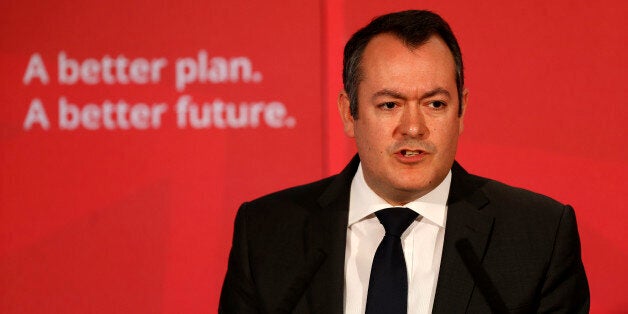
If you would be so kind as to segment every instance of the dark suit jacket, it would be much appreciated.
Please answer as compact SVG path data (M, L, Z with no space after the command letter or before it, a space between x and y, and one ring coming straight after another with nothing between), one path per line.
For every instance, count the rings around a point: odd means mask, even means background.
M469 174L456 163L453 167L444 245L434 304L433 313L544 313L587 313L589 306L589 290L581 258L579 238L573 209L544 196ZM233 244L219 305L219 313L342 313L346 233L350 185L359 162L357 156L340 174L314 183L281 191L242 205L236 217Z

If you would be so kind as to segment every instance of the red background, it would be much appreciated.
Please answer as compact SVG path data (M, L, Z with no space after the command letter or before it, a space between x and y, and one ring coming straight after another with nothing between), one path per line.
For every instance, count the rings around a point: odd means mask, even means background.
M355 152L353 144L343 136L335 106L340 80L342 47L350 35L374 16L394 10L417 8L435 10L450 22L463 50L470 99L458 159L469 171L543 193L574 206L578 217L584 260L591 288L592 313L627 313L628 251L624 197L628 173L626 139L628 114L625 81L628 4L623 0L583 1L397 1L393 3L369 1L232 1L109 1L101 4L76 1L3 1L0 8L0 313L214 313L216 309L230 244L233 218L239 203L278 189L310 181L338 172ZM293 128L177 129L173 105L183 93L200 103L218 98L229 102L280 101L298 124ZM158 130L59 130L57 102L62 95L76 105L123 99L129 102L165 102L171 106ZM123 54L129 58L167 58L168 64L159 83L140 85L60 85L57 80L57 55L61 51L78 60ZM209 56L248 57L264 79L258 83L192 84L180 93L174 87L174 65L178 57L194 57L203 48ZM49 131L37 126L25 131L23 123L33 98L41 99L51 124ZM51 82L21 83L30 58L36 52L42 56Z

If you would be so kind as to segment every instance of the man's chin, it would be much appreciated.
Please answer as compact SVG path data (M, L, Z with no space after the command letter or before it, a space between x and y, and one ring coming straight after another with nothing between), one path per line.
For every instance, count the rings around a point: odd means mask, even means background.
M414 182L411 184L403 184L395 186L394 194L393 196L396 202L402 202L407 203L415 200L423 196L428 193L435 188L437 184L433 186L431 184L423 183L418 183Z

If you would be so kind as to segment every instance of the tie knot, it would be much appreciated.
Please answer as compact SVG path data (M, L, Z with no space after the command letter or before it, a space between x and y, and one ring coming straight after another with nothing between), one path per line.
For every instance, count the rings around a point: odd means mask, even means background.
M383 225L387 235L395 236L396 237L400 237L410 224L415 220L418 215L419 214L409 208L399 207L393 207L380 210L375 213L381 224Z

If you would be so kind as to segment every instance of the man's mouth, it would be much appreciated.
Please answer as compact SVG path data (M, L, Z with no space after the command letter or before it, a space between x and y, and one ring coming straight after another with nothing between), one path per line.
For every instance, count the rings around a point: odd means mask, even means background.
M408 157L420 155L424 153L423 151L419 150L410 150L404 149L400 151L401 155Z

